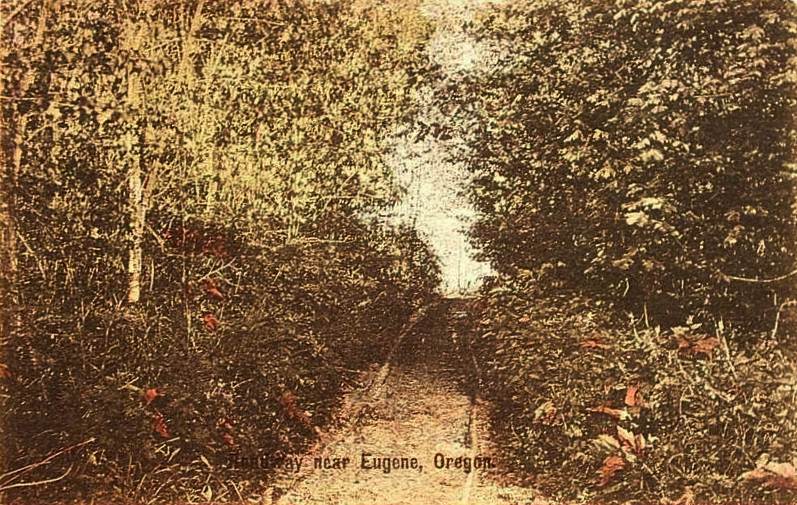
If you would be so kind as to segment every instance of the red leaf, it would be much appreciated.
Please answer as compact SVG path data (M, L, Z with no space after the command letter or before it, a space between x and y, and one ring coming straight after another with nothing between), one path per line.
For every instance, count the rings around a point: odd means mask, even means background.
M606 406L600 406L598 407L587 409L591 412L599 413L608 415L617 419L622 419L628 417L628 413L624 410L616 409Z
M709 357L713 352L720 342L718 338L712 337L706 337L695 342L692 346L691 351L695 354L704 354Z
M153 431L154 431L164 438L169 438L170 434L164 418L160 412L156 412L153 418Z
M0 378L11 379L12 375L7 365L0 363Z
M628 386L626 393L624 402L627 406L631 407L641 405L642 401L641 396L639 393L639 385Z
M224 299L224 296L219 289L218 285L214 279L206 279L204 282L205 291L210 297L216 300L220 301Z
M216 288L208 288L206 291L210 297L216 300L220 301L224 299L224 297L222 293Z
M797 490L797 470L791 463L782 463L770 462L763 466L759 467L754 470L746 472L741 475L742 480L758 482L767 487L789 490Z
M610 482L613 477L625 467L625 462L623 458L619 456L614 455L608 457L604 460L603 464L599 471L600 475L600 485L604 486Z
M603 343L596 339L588 339L580 343L580 347L587 349L605 349L610 348L610 345Z
M154 399L158 397L162 397L164 395L156 388L150 388L144 391L144 400L146 405L149 405Z
M287 390L282 393L279 402L284 409L288 417L298 422L307 428L312 430L313 426L310 417L306 411L302 410L298 404L296 396L291 391Z
M223 441L224 440L225 444L231 447L233 447L236 445L233 436L228 433L223 433L222 436Z
M681 336L677 336L678 349L679 351L683 351L688 350L691 346L692 345L690 341L685 338Z
M206 313L201 318L206 329L211 332L216 330L220 324L218 319L214 315L210 313Z
M705 336L693 342L680 335L677 337L678 351L690 353L695 355L702 354L709 357L720 343L719 338Z

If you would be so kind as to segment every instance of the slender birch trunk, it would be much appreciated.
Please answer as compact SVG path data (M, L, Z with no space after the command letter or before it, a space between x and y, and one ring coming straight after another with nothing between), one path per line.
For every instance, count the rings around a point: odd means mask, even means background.
M141 157L142 144L141 146L140 126L135 121L126 135L125 144L129 164L128 175L128 204L129 238L128 263L127 269L128 283L127 302L132 305L140 302L141 290L141 278L143 258L142 246L146 213L143 191ZM128 72L128 104L137 114L140 103L140 87L138 74L134 72Z
M17 311L14 289L16 281L16 234L11 197L11 190L9 182L11 170L7 154L10 147L11 127L3 120L0 124L0 191L0 380L9 373L7 366L10 360L9 350L13 337L13 322ZM7 399L5 395L0 395L0 440L0 475L8 469L7 455L4 449L7 436L5 412L7 412ZM0 96L4 91L3 81L0 80Z

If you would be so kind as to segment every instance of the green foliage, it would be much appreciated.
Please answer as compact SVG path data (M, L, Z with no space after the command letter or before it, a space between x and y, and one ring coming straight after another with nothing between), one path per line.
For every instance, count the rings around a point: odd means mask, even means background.
M326 422L344 384L353 379L350 370L381 358L376 349L420 307L435 297L441 273L429 248L411 229L389 227L371 218L397 201L399 191L382 156L387 138L413 114L414 75L424 63L423 45L429 31L411 3L364 6L347 2L108 2L71 0L39 3L12 19L4 35L3 118L8 127L6 172L19 239L17 284L22 321L10 345L10 407L3 436L12 469L42 460L53 450L92 438L97 441L25 476L33 480L73 469L59 484L58 498L120 492L158 500L192 499L209 484L217 496L234 496L229 481L248 481L253 493L265 475L258 469L232 469L227 464L231 452L295 452L316 435L298 412L306 410L314 427ZM132 307L124 302L130 275L128 253L139 244L143 250L141 301ZM141 398L152 387L163 393L150 403ZM144 214L143 233L134 230L135 212ZM22 489L46 498L54 487ZM135 182L140 182L142 200L130 199ZM295 397L295 408L284 402L286 393Z
M573 2L535 1L513 3L486 11L473 29L474 36L493 44L501 54L499 63L449 88L440 100L455 102L471 148L464 160L474 177L470 195L483 216L474 229L477 243L500 272L544 269L559 281L617 301L633 311L647 310L651 318L665 325L683 324L689 317L745 325L774 319L773 294L788 295L784 284L762 285L733 281L729 277L774 278L795 268L794 144L795 74L794 70L797 27L793 4L780 1L583 1Z
M794 503L794 489L785 481L781 487L748 481L745 474L768 462L795 464L797 432L792 382L796 372L797 350L762 335L754 348L742 352L730 338L714 343L699 324L665 333L636 321L632 328L612 320L613 307L569 292L554 296L541 292L530 277L495 282L468 310L480 320L472 329L471 350L479 365L483 397L493 400L493 428L504 449L502 466L520 469L529 484L556 502L649 503ZM607 457L620 457L623 468L605 481L600 473ZM695 353L680 342L711 342L706 353ZM624 442L621 433L644 438L644 449ZM784 338L793 341L796 329L793 323L783 331ZM628 403L628 389L638 387L638 393ZM598 412L605 406L615 411Z
M486 286L471 310L480 318L473 331L472 352L479 366L484 395L494 400L493 429L506 449L507 466L521 468L532 484L553 500L605 502L794 502L792 481L751 482L749 473L770 463L796 465L793 393L795 327L784 325L786 301L794 299L796 215L794 180L797 30L794 4L780 1L530 1L486 8L470 29L473 36L495 51L499 60L440 88L438 98L452 113L452 126L467 140L468 149L454 155L473 174L469 194L480 214L472 236L499 276ZM624 395L638 385L645 404L627 405Z

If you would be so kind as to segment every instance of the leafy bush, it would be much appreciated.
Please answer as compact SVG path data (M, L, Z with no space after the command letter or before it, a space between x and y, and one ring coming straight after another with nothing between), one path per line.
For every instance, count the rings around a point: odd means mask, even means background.
M440 269L426 244L410 229L388 226L373 218L397 202L399 192L382 154L389 136L414 113L410 75L424 64L423 45L429 31L412 4L357 5L343 2L250 2L158 1L133 4L77 0L39 3L9 17L3 36L4 90L3 180L2 239L17 268L3 268L3 294L14 312L1 340L2 392L9 395L2 428L5 470L47 461L23 473L1 474L0 487L66 475L49 486L12 488L12 499L144 497L148 500L237 498L236 492L255 492L267 475L260 469L230 467L230 454L296 452L314 438L358 368L381 358L378 349L420 307L435 299ZM49 454L90 440L87 444L45 460Z
M482 396L494 400L493 428L508 449L504 466L523 469L530 483L555 500L599 502L671 502L679 501L793 503L795 476L788 473L796 467L797 409L793 400L797 350L762 335L755 348L743 351L733 344L733 339L708 336L701 324L666 331L645 327L640 320L631 326L611 319L612 307L569 293L542 296L529 278L508 282L498 282L470 309L480 315L480 323L472 329L471 346L482 374ZM785 335L792 340L797 330L792 323Z
M481 324L473 330L473 353L479 362L485 394L497 402L492 425L507 447L510 465L523 468L534 483L554 499L598 501L794 501L795 480L794 328L783 323L794 302L796 223L794 153L796 13L793 3L773 0L576 1L532 0L487 8L469 29L499 60L438 88L438 98L453 119L450 127L467 139L467 147L452 154L473 174L468 193L480 213L472 237L500 276L487 283L473 311L481 311Z
M549 269L558 281L615 302L669 326L683 324L690 316L706 322L723 320L726 325L772 324L777 308L772 296L782 300L793 294L793 275L778 283L752 283L733 278L775 279L795 269L794 139L795 85L795 7L791 2L710 0L561 2L548 0L512 3L485 11L472 30L474 36L495 47L499 62L444 89L440 97L452 111L470 145L462 159L473 175L470 195L482 214L473 235L497 270L511 274L519 270Z

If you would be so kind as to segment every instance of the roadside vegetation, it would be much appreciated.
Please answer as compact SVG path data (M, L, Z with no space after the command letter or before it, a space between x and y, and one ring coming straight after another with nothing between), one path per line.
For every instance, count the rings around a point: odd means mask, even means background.
M257 491L266 474L258 468L232 468L233 456L296 452L313 440L357 370L377 360L386 343L417 309L435 297L440 274L435 257L412 228L384 225L375 217L396 203L401 195L383 158L388 138L414 114L414 92L429 30L412 3L153 1L149 2L43 1L4 5L2 57L2 220L3 230L2 353L0 357L3 462L0 489L10 501L128 498L147 501L239 499Z
M478 316L472 346L480 363L483 387L495 402L494 429L531 483L555 500L671 502L793 502L797 485L795 374L795 267L795 100L797 32L794 4L781 1L541 1L511 2L485 9L469 29L474 38L500 58L498 62L440 86L438 100L451 119L448 135L467 139L467 148L454 155L472 174L469 194L481 217L472 230L473 239L497 273L472 306Z

